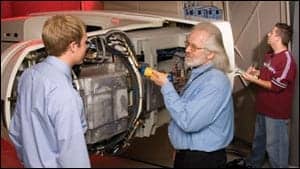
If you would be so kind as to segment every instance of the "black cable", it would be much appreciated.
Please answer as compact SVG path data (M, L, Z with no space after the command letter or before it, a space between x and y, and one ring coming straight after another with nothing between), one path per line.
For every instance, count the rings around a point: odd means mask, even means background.
M135 158L122 156L118 156L124 159L126 159L134 161L143 163L154 166L164 168L172 168L174 167L165 166L160 164L152 163L154 162L149 162L144 160L140 160Z

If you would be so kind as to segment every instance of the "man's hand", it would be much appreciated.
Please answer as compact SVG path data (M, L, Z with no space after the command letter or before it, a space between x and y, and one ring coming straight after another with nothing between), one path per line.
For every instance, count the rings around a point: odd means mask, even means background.
M247 69L247 71L242 74L242 77L247 80L251 82L255 82L257 80L260 73L260 71L251 66Z
M168 74L159 72L155 70L152 71L152 76L150 78L156 85L161 86L162 86L167 83L168 79L167 78Z
M251 66L247 69L246 73L247 73L254 76L259 76L260 72L260 71Z
M270 90L272 88L272 84L271 81L268 81L260 79L256 76L248 73L246 72L242 74L242 77L249 81L254 83L260 86Z
M253 82L258 79L258 77L249 73L248 72L248 71L242 74L242 76L243 78L251 82Z

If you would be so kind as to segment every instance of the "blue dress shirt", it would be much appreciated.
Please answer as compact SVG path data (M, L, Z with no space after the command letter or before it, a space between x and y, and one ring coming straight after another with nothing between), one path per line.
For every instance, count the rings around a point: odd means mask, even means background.
M227 76L222 72L217 69L213 68L212 64L206 64L192 70L190 79L189 79L181 96L177 93L172 84L169 82L162 86L161 91L163 95L166 107L170 113L171 119L168 130L169 130L169 138L174 148L178 150L185 149L210 152L224 148L229 145L233 137L234 129L234 120L232 96L232 90L230 82Z
M90 163L86 144L84 134L87 128L83 110L83 105L81 97L72 86L71 69L68 65L57 58L53 56L48 56L45 60L29 69L25 70L20 79L17 91L18 95L15 111L13 115L9 130L9 135L16 148L18 156L23 163L25 167L33 167L38 168L42 167L57 168L90 167Z

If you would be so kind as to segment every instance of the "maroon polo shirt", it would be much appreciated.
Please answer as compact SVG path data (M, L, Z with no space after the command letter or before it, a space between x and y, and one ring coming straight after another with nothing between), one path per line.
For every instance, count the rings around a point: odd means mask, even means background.
M272 53L268 53L265 55L263 67L260 70L260 74L259 78L267 81L271 81L272 86L270 90L260 87L259 86L258 92L256 98L256 111L269 117L276 119L286 119L290 118L291 113L292 109L293 97L295 85L296 71L296 65L295 61L293 57L289 51L286 50L276 54Z

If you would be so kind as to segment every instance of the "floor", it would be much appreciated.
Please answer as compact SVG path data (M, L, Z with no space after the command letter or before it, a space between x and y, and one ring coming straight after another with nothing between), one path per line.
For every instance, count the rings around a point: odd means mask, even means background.
M107 155L103 156L99 155L92 155L90 156L92 168L172 168L173 164L172 160L173 156L173 149L168 140L166 126L165 126L158 129L155 135L148 138L134 138L131 145L127 151L120 156L111 156ZM15 150L11 143L7 137L7 133L1 131L1 168L23 168L22 164L18 160ZM227 158L229 162L230 161L243 156L247 155L250 151L250 146L239 141L233 141L231 145L227 148L228 154ZM268 167L266 164L264 167Z

